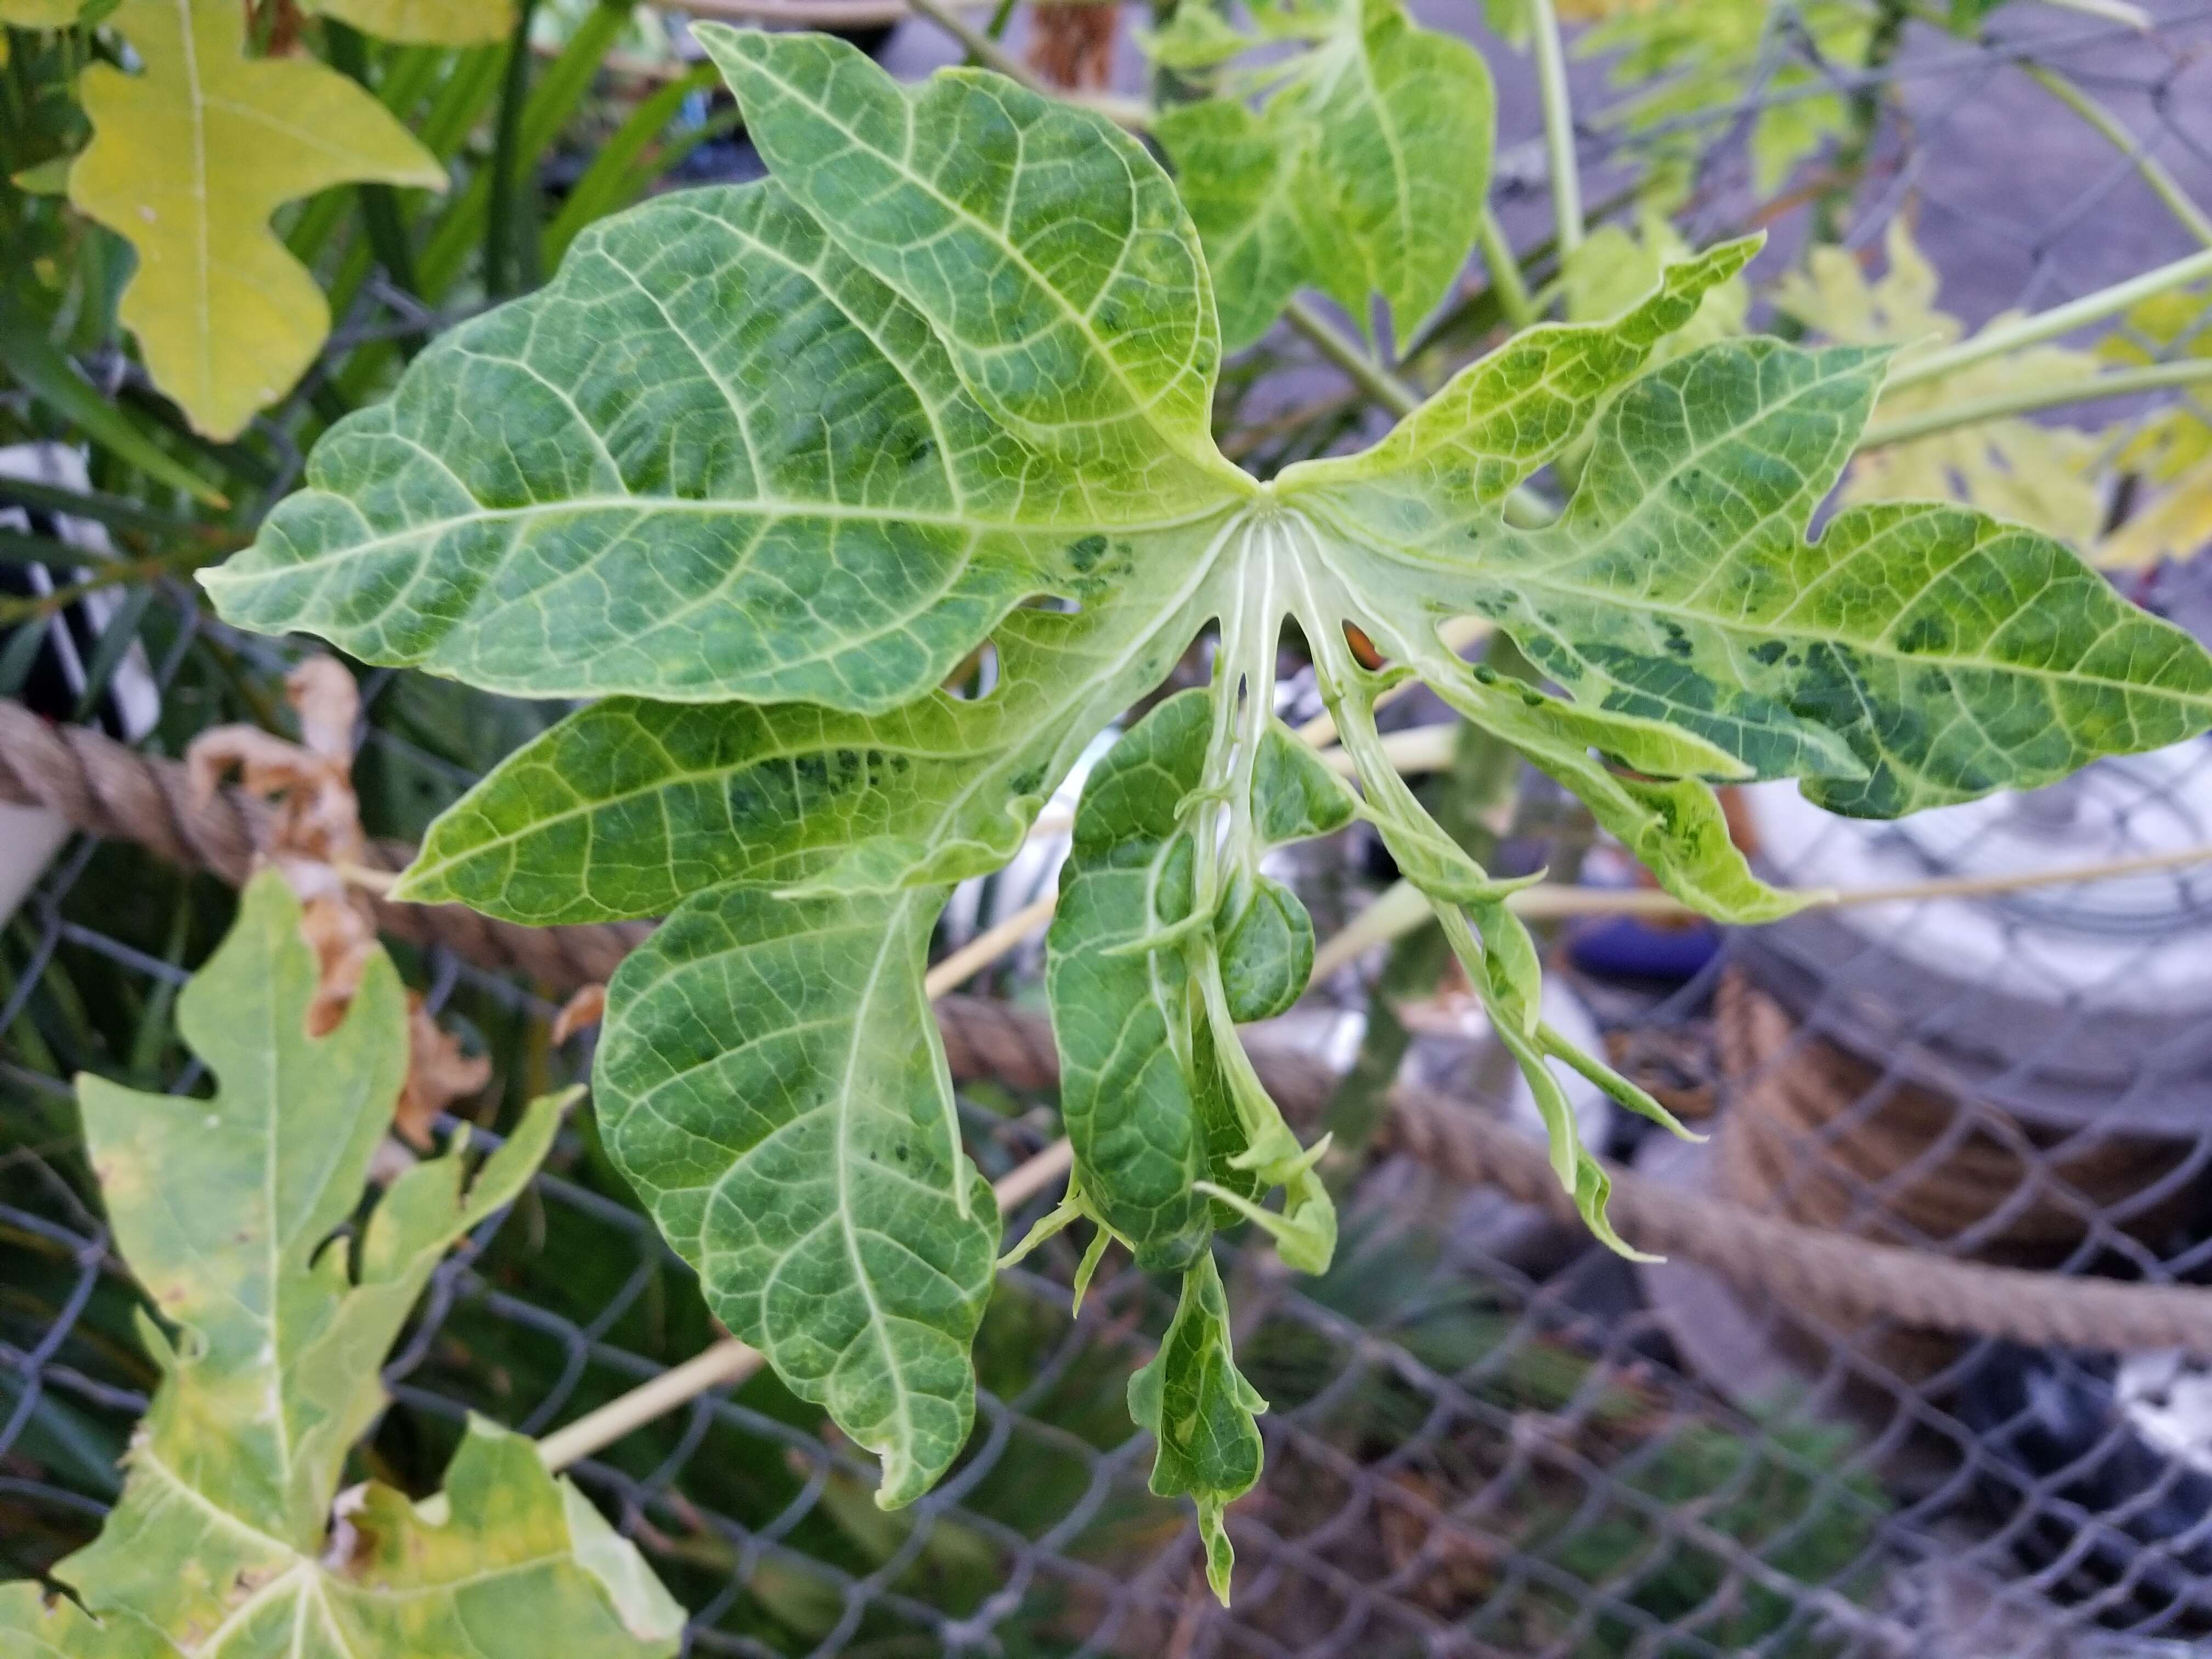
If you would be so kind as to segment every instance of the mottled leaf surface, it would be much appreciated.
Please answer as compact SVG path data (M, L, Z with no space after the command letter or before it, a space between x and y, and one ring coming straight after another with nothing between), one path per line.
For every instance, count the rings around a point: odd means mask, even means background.
M247 58L242 9L183 0L123 0L107 21L130 41L141 64L136 75L100 61L84 70L78 92L94 137L70 169L70 198L77 208L133 245L138 264L123 294L118 315L137 336L152 377L204 435L227 441L295 384L329 332L328 305L312 277L269 228L270 216L282 204L341 183L370 180L442 190L445 171L368 90L308 58Z
M1205 534L1129 526L1146 514L1000 428L968 392L922 316L849 258L775 184L683 192L594 226L580 237L549 289L449 331L413 365L392 400L344 421L314 452L307 489L278 507L250 551L207 578L222 614L250 627L311 629L368 660L421 666L501 690L551 696L617 692L686 701L806 699L834 708L880 712L927 692L1025 595L1085 592L1113 538Z
M1306 51L1227 76L1218 95L1165 112L1158 127L1222 295L1222 336L1231 349L1256 340L1299 288L1321 287L1364 325L1373 298L1382 299L1401 340L1443 300L1471 249L1486 196L1494 127L1492 85L1482 57L1463 40L1415 26L1399 0L1342 0L1310 12L1262 8L1261 38L1304 38ZM1188 62L1196 53L1170 50L1166 55Z
M737 878L790 881L821 873L863 843L897 842L944 880L997 866L1017 848L1030 818L1097 731L1164 677L1204 617L1212 568L1205 559L1152 556L1103 539L1081 554L1096 584L1079 613L1018 609L995 631L999 683L977 700L937 692L884 715L857 715L806 704L685 706L615 697L583 710L514 754L437 822L400 890L409 899L465 902L489 914L535 925L663 915L700 888Z
M961 1450L973 1419L975 1382L969 1349L989 1292L1000 1225L990 1190L963 1152L936 1025L921 983L931 927L945 896L942 887L791 900L767 884L743 881L689 899L617 971L596 1064L596 1090L606 1145L673 1243L700 1270L711 1307L732 1331L760 1349L794 1390L826 1406L844 1431L884 1460L883 1505L904 1504L928 1488Z
M1238 1370L1234 1361L1229 1311L1218 1271L1210 1252L1201 1255L1186 1272L1176 1315L1155 1358L1130 1379L1128 1393L1132 1419L1155 1436L1156 1449L1150 1490L1160 1496L1190 1496L1196 1506L1209 1583L1222 1604L1228 1604L1233 1556L1224 1522L1224 1508L1258 1481L1263 1449L1255 1418L1268 1405Z
M1656 286L1616 314L1527 329L1461 373L1367 453L1296 464L1264 485L1230 467L1207 435L1223 314L1242 331L1271 307L1298 240L1220 240L1238 198L1330 218L1346 260L1304 279L1361 307L1378 291L1404 327L1453 268L1390 255L1391 211L1385 142L1343 181L1186 174L1198 225L1146 151L1097 118L968 70L905 88L837 42L704 27L773 179L659 199L591 233L552 289L468 324L420 358L392 403L337 428L260 543L213 584L234 620L317 631L364 655L555 696L608 695L521 750L437 824L401 890L530 922L669 916L614 980L599 1066L605 1139L731 1326L884 1462L884 1503L910 1500L957 1456L975 1410L968 1350L989 1283L996 1215L963 1154L921 970L948 884L1002 862L1074 758L1211 630L1212 684L1165 701L1115 746L1085 785L1047 968L1076 1170L1045 1231L1087 1218L1157 1268L1198 1271L1214 1227L1250 1223L1294 1269L1321 1271L1336 1246L1329 1195L1244 1054L1236 1027L1295 1001L1310 969L1311 922L1261 865L1270 848L1367 817L1436 909L1473 988L1537 1094L1560 1180L1608 1243L1602 1170L1577 1144L1556 1067L1581 1071L1628 1109L1668 1121L1656 1103L1543 1024L1539 951L1497 878L1424 813L1374 730L1374 700L1409 673L1570 788L1674 893L1712 915L1756 921L1800 902L1761 883L1729 839L1712 782L1791 775L1826 803L1875 815L2047 780L2093 755L2173 741L2212 720L2212 661L2183 635L2125 605L2057 543L1954 505L1853 509L1808 534L1876 394L1883 353L1727 340L1689 350L1754 248L1747 241L1659 264ZM1451 83L1398 12L1369 4L1354 38L1335 9L1264 8L1259 25L1288 55L1222 82L1207 141L1246 147L1277 112L1367 98L1393 52L1433 98ZM1168 1481L1206 1506L1212 1570L1227 1571L1219 1510L1257 1466L1215 1291L1198 1286L1177 1353L1133 1403L1161 1435ZM1358 801L1268 720L1284 624L1297 623L1358 779ZM1467 613L1494 620L1550 684L1526 684L1460 662L1437 627ZM1507 497L1548 464L1577 485L1558 522L1531 527ZM1231 56L1221 30L1194 24L1166 48L1200 68ZM1347 623L1382 648L1380 672L1352 658ZM1474 105L1398 129L1411 147ZM1577 310L1609 298L1584 269Z
M543 1468L533 1443L477 1422L451 1466L446 1493L420 1506L374 1486L353 1524L358 1548L333 1555L325 1537L346 1455L386 1401L379 1372L391 1343L447 1246L515 1196L550 1145L564 1101L542 1099L465 1188L459 1152L414 1164L391 1184L356 1242L331 1236L355 1211L406 1068L405 1001L389 961L375 955L343 1022L326 1037L306 1035L317 974L289 887L272 872L249 884L233 933L179 998L179 1028L219 1080L213 1098L140 1094L88 1076L79 1080L87 1141L118 1249L177 1339L141 1322L163 1376L129 1455L126 1486L99 1537L55 1569L94 1617L27 1583L0 1589L0 1635L76 1659L121 1656L378 1657L453 1653L500 1658L540 1651L539 1617L558 1617L564 1651L609 1659L673 1654L683 1615L595 1510Z
M1619 397L1601 418L1581 487L1556 526L1522 532L1475 501L1435 488L1433 464L1358 476L1358 462L1331 474L1350 482L1307 496L1344 541L1364 540L1382 556L1358 567L1370 593L1400 562L1403 616L1476 611L1505 626L1540 668L1591 707L1667 721L1704 738L1764 776L1799 775L1813 798L1835 810L1877 817L2052 781L2100 753L2135 751L2179 741L2212 723L2212 663L2185 633L2128 604L2059 542L1959 507L1908 503L1853 508L1809 540L1805 528L1846 461L1881 382L1886 354L1861 347L1807 351L1760 339L1713 345L1654 370Z

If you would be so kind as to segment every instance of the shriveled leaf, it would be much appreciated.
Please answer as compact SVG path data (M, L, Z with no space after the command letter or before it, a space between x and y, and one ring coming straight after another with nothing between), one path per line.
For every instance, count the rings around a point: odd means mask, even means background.
M391 1185L356 1243L334 1235L355 1211L406 1068L406 1014L396 974L380 952L368 966L345 1018L327 1036L307 1034L316 973L295 897L281 876L267 872L247 886L233 933L178 999L179 1030L219 1081L212 1099L140 1094L90 1076L79 1079L86 1139L118 1249L178 1340L142 1324L163 1375L129 1455L127 1484L99 1538L55 1569L100 1625L65 1601L47 1608L32 1584L0 1590L0 1628L64 1655L314 1655L537 1651L530 1623L500 1615L518 1604L560 1607L564 1652L622 1657L673 1653L682 1615L594 1510L545 1473L531 1443L478 1425L453 1462L447 1497L418 1509L374 1487L353 1528L363 1547L343 1555L325 1549L332 1501L349 1450L385 1402L380 1369L410 1310L451 1242L514 1199L550 1144L564 1101L542 1099L465 1189L459 1152L415 1164Z
M927 887L848 898L785 899L768 883L738 883L702 892L678 908L617 970L598 1052L595 1087L605 1145L673 1244L700 1269L710 1307L733 1332L761 1350L793 1390L825 1406L848 1437L884 1460L881 1504L896 1508L924 1492L958 1455L973 1420L975 1376L968 1352L989 1293L1000 1227L990 1190L963 1153L935 1022L920 982L930 934L946 890Z
M1158 1496L1191 1496L1195 1502L1209 1583L1224 1606L1228 1605L1234 1553L1223 1522L1225 1507L1257 1483L1263 1449L1255 1419L1268 1405L1235 1366L1226 1297L1211 1252L1201 1254L1185 1272L1176 1313L1155 1358L1130 1378L1128 1395L1132 1419L1154 1435L1157 1443L1150 1489Z
M512 30L514 21L511 0L314 0L305 9L333 18L384 40L410 44L459 46L501 40Z
M442 190L444 169L366 89L307 58L249 59L242 7L181 0L123 0L108 21L132 45L143 68L134 76L103 62L85 69L78 91L94 136L70 169L70 196L76 207L133 244L139 259L118 313L137 336L155 384L183 409L197 430L218 440L234 437L254 413L285 393L311 362L329 331L329 307L311 276L269 228L270 216L283 204L338 184L369 180Z
M1463 40L1415 26L1400 0L1337 0L1306 13L1259 8L1261 36L1303 36L1309 48L1292 59L1230 77L1220 95L1166 112L1158 126L1221 292L1223 341L1231 349L1257 339L1300 287L1322 287L1365 325L1371 298L1381 297L1401 340L1443 300L1470 252L1487 192L1494 125L1492 87L1482 57ZM1169 54L1189 59L1218 41L1169 41ZM1257 82L1262 100L1256 112L1245 100Z
M2105 511L2096 472L2108 446L2100 434L2024 418L1984 421L1859 454L1845 472L1839 498L1850 502L1952 499L2035 527L2085 550L2094 544ZM1855 257L1838 247L1814 248L1803 270L1786 276L1773 293L1777 307L1829 340L1845 344L1897 346L1899 368L1929 350L1955 343L1965 332L1959 320L1937 307L1938 276L1899 217L1886 233L1887 271L1870 283ZM2094 354L2045 344L2008 353L1933 380L1881 395L1872 416L1875 423L1956 408L2031 388L2087 378L2097 371ZM2017 317L2007 313L1985 326L1999 327Z

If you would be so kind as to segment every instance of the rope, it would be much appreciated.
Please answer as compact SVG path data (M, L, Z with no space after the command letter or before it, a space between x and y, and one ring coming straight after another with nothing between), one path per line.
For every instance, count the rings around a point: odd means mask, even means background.
M2212 1292L1992 1267L1856 1239L1763 1214L1730 1200L1678 1193L1613 1168L1611 1211L1622 1234L1641 1247L1693 1260L1734 1282L1794 1303L1935 1328L2090 1349L2180 1348L2212 1354ZM15 702L0 698L0 800L48 808L85 833L136 843L185 868L209 870L235 884L249 872L264 809L235 789L196 800L180 763L143 755L90 729L52 725ZM459 906L400 906L378 901L378 924L396 939L444 946L486 969L524 972L558 995L606 978L647 924L573 926L534 929L484 919ZM1487 1184L1571 1222L1576 1211L1553 1176L1544 1146L1460 1102L1402 1086L1394 1092L1389 1137L1397 1148L1465 1184ZM987 1000L947 995L935 1004L949 1064L956 1079L992 1078L1018 1090L1047 1092L1058 1085L1058 1057L1045 1016ZM1291 1116L1316 1115L1336 1086L1334 1074L1310 1055L1271 1046L1259 1031L1252 1046L1255 1069ZM411 849L381 842L373 850L382 868L401 868Z
M52 723L13 700L0 699L0 801L52 810L76 829L100 838L132 842L185 869L210 871L235 886L246 879L271 815L262 801L229 787L198 799L182 763L142 754L90 728ZM490 920L459 906L403 905L372 897L379 928L391 937L422 947L441 945L485 969L523 972L559 999L588 983L604 981L649 928L644 924L570 926L538 929ZM411 860L413 849L402 842L373 842L370 857L380 868L395 872Z

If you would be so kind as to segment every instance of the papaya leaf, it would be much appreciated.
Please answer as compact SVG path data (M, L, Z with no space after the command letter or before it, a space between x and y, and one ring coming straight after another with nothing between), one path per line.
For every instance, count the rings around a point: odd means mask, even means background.
M552 288L463 325L411 365L391 402L335 427L253 548L207 580L229 621L319 633L360 655L553 697L605 696L520 751L434 825L401 891L531 922L669 916L611 984L597 1094L606 1142L729 1324L885 1465L879 1502L907 1502L951 1466L973 1420L972 1338L1000 1241L993 1206L962 1147L922 971L949 884L1003 862L1075 758L1212 632L1213 676L1138 721L1088 777L1047 955L1074 1173L1048 1231L1085 1218L1154 1267L1196 1275L1175 1351L1132 1404L1163 1436L1163 1482L1200 1502L1217 1583L1230 1565L1219 1510L1257 1474L1258 1441L1224 1346L1211 1232L1249 1221L1295 1269L1325 1267L1336 1243L1328 1192L1254 1070L1237 1027L1286 1007L1310 974L1311 922L1261 866L1272 848L1368 817L1422 891L1546 1113L1559 1178L1609 1244L1602 1172L1577 1144L1554 1067L1582 1072L1634 1112L1664 1113L1541 1020L1540 957L1502 882L1430 819L1392 767L1371 716L1385 684L1411 674L1577 794L1671 890L1711 915L1756 921L1802 901L1763 884L1728 838L1712 782L1792 775L1824 804L1876 817L2049 780L2094 756L2166 744L2212 725L2212 659L2182 633L2126 605L2058 542L1958 505L1856 507L1808 535L1877 396L1887 349L1725 339L1681 350L1756 249L1742 241L1660 264L1655 287L1614 315L1529 328L1462 371L1366 453L1297 463L1262 485L1229 465L1208 432L1221 332L1203 235L1151 156L1099 118L966 69L907 88L836 41L701 27L772 174L760 184L669 195L586 232ZM1224 77L1224 133L1266 121L1343 42L1335 10L1266 7L1260 28L1300 47L1273 82ZM1356 798L1271 721L1284 624L1304 639L1357 775ZM1438 627L1469 613L1493 620L1553 684L1528 685L1461 662ZM1508 520L1506 499L1539 469L1572 457L1577 489L1556 523ZM1214 63L1224 43L1194 26L1164 50ZM1414 289L1352 264L1406 319ZM972 698L944 689L970 657L991 668ZM1379 674L1352 658L1348 626L1385 653ZM1261 247L1230 309L1276 256Z
M1062 1111L1088 1215L1127 1243L1145 1268L1184 1270L1204 1251L1212 1229L1212 1206L1195 1182L1252 1186L1237 1161L1267 1137L1242 1124L1224 1063L1236 1019L1267 1017L1301 994L1311 967L1311 923L1294 895L1248 869L1242 882L1216 884L1208 911L1200 825L1184 808L1204 781L1217 700L1197 690L1167 699L1118 742L1086 779L1048 947L1048 989L1062 1064ZM1255 827L1248 845L1252 861L1277 844L1327 833L1350 821L1353 805L1340 782L1302 745L1272 725L1260 739L1247 797ZM1230 1020L1210 1018L1206 975L1217 977ZM1170 936L1198 949L1164 948Z
M2024 417L1980 422L1868 452L1853 459L1838 494L1844 502L1952 499L2034 527L2084 550L2094 544L2105 514L2097 473L2109 446L2100 434ZM1787 274L1772 294L1776 307L1828 340L1842 344L1896 345L1900 366L1925 350L1956 343L1966 332L1957 319L1937 307L1938 276L1900 218L1892 220L1886 236L1887 270L1870 283L1855 257L1839 247L1815 247L1802 270ZM2037 386L2087 378L2098 370L2096 355L2062 346L2045 345L2014 351L1880 398L1873 417L1878 422L1933 413ZM2018 319L2008 313L1992 319L1990 328Z
M141 1094L88 1075L78 1082L88 1146L119 1250L179 1340L141 1320L163 1376L130 1452L123 1496L98 1538L54 1570L81 1601L46 1604L33 1583L0 1588L0 1632L73 1659L128 1656L536 1652L541 1616L557 1607L566 1651L622 1659L675 1653L683 1616L633 1552L570 1485L548 1474L531 1442L475 1421L449 1470L446 1493L419 1505L376 1486L341 1522L337 1548L327 1535L346 1455L386 1402L379 1369L446 1248L514 1197L550 1145L566 1097L542 1098L465 1188L460 1152L415 1164L392 1183L355 1244L338 1231L355 1210L407 1067L406 1002L388 958L373 956L344 1019L325 1037L307 1035L317 974L291 889L272 871L247 885L234 931L178 998L179 1030L219 1081L212 1099Z
M1128 1394L1132 1419L1155 1436L1157 1445L1150 1488L1158 1496L1188 1495L1195 1500L1210 1587L1224 1607L1229 1601L1233 1553L1224 1523L1225 1507L1257 1483L1263 1450L1255 1419L1268 1404L1236 1368L1226 1297L1212 1253L1202 1253L1185 1272L1176 1313L1156 1356L1129 1379Z
M1156 135L1170 157L1219 289L1224 342L1231 350L1258 338L1300 288L1321 287L1365 326L1372 297L1382 300L1401 341L1443 300L1468 257L1487 194L1494 133L1493 89L1481 54L1457 38L1416 27L1400 0L1340 0L1313 11L1259 7L1260 33L1237 41L1245 47L1298 38L1308 48L1291 59L1231 74L1218 95L1164 112ZM1170 33L1166 57L1187 65L1222 56L1225 44L1210 32L1206 40ZM1209 7L1190 6L1176 16L1211 16Z
M453 330L421 356L391 402L349 417L315 450L306 489L276 508L251 554L216 572L209 584L226 617L254 628L316 631L370 662L416 665L519 695L622 693L685 702L805 700L862 714L896 709L932 689L1018 600L1047 592L1079 601L1094 588L1101 562L1203 549L1232 495L1153 500L1138 477L1114 489L997 426L919 312L844 252L782 188L771 185L684 191L583 232L548 289Z
M2112 459L2114 467L2131 470L2158 489L2122 525L2094 549L2094 562L2107 568L2142 568L2165 558L2189 559L2212 538L2212 418L2198 388L2187 395L2141 422ZM2207 331L2208 298L2202 291L2176 290L2150 296L2130 308L2122 327L2100 340L2099 355L2107 360L2138 366L2155 362L2212 358L2212 331Z
M283 204L343 182L376 181L443 190L445 171L369 92L312 60L247 58L243 8L200 0L122 0L108 21L132 44L143 67L136 76L100 62L83 71L79 94L94 135L70 171L70 198L76 208L133 244L139 265L123 292L118 315L137 336L153 379L204 435L226 441L297 381L329 333L329 309L319 288L270 228L269 217Z
M1701 148L1710 142L1707 122L1716 111L1731 108L1755 92L1747 137L1754 187L1769 196L1825 144L1849 129L1846 96L1826 76L1822 65L1864 63L1875 9L1854 0L1800 0L1784 11L1763 0L1701 0L1692 5L1625 3L1623 0L1577 0L1560 14L1597 20L1576 42L1577 56L1607 58L1613 85L1636 91L1624 124L1630 134L1680 132L1685 148ZM1805 43L1798 51L1771 51L1770 30L1789 28Z
M973 1419L975 1382L969 1351L990 1291L1000 1224L989 1188L963 1154L936 1024L921 984L927 945L945 889L789 901L768 884L739 881L688 899L616 972L595 1079L605 1142L672 1243L701 1269L710 1306L734 1333L760 1349L793 1390L825 1406L852 1439L884 1461L879 1504L896 1508L926 1492L962 1449Z

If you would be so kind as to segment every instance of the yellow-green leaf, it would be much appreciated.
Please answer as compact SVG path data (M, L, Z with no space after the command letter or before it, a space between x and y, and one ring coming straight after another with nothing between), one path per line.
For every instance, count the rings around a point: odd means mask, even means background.
M27 29L64 28L73 23L82 9L83 0L0 0L0 24Z
M2084 550L2094 541L2102 515L2101 495L2094 474L2104 447L2096 434L2017 418L1979 422L1859 454L1845 476L1841 498L1847 502L1954 499L2046 532ZM1937 306L1938 276L1899 219L1888 227L1885 276L1871 283L1851 254L1835 246L1814 249L1805 270L1787 276L1774 292L1777 307L1839 344L1899 344L1898 364L1909 365L1917 353L1959 341L1965 331L1957 319ZM1998 397L2022 388L2086 379L2098 368L2094 355L2056 345L2013 352L1881 397L1873 420L1876 424Z
M128 1453L126 1486L98 1537L52 1570L77 1599L46 1601L36 1583L0 1585L0 1653L88 1659L410 1659L439 1654L516 1659L544 1653L551 1630L564 1659L663 1659L676 1650L684 1616L629 1545L520 1437L473 1421L438 1496L420 1504L373 1484L333 1529L333 1504L349 1449L386 1402L379 1370L447 1246L515 1197L552 1142L565 1097L539 1099L468 1182L460 1151L416 1163L392 1181L352 1237L345 1237L407 1066L404 994L387 957L374 954L340 1025L319 1037L306 1029L318 976L295 896L281 875L264 872L245 890L237 925L177 1000L179 1030L218 1081L210 1097L143 1094L91 1076L78 1080L86 1144L118 1249L167 1325L139 1322L162 1377Z
M137 337L154 380L204 435L226 441L297 381L329 332L329 306L310 275L269 228L270 216L282 204L337 184L366 179L442 190L443 168L366 89L318 64L301 59L252 59L246 56L243 10L230 0L124 0L111 20L137 52L143 68L135 76L104 63L86 69L79 93L95 135L70 172L70 198L81 210L133 243L140 262L118 310Z
M463 46L503 39L513 27L514 13L510 0L317 0L307 9L338 20L364 32L388 40L422 45Z

